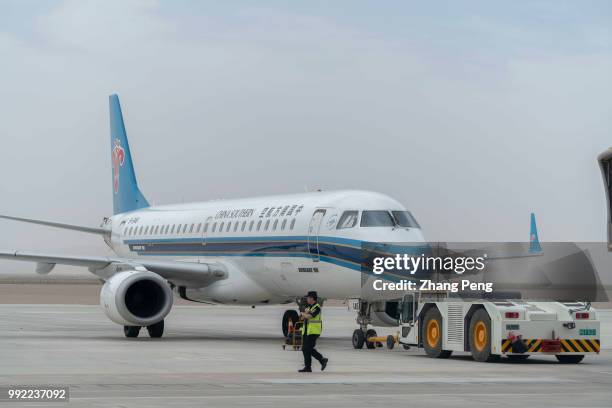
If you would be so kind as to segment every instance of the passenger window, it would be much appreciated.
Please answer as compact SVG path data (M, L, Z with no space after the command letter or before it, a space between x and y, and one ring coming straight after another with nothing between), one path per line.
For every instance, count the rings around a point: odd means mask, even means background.
M180 234L181 229L182 225L183 224L178 224L176 231L177 234Z
M183 234L185 234L187 232L188 224L185 224L183 228Z
M177 225L173 224L171 230L171 234L174 234L175 230L175 226Z
M358 218L358 211L345 211L342 215L338 223L336 228L341 229L352 228L356 226Z
M278 219L276 219L273 224L272 230L275 231L276 231L278 223Z
M195 224L191 224L189 231L189 233L192 233L195 226Z
M296 218L292 219L290 226L290 229L293 230L295 225L296 219L294 219Z
M209 222L205 223L203 232L206 233L208 231L209 223L207 223Z
M213 234L216 230L217 223L215 222L214 221L212 228L212 232Z
M245 231L246 223L248 222L244 221L243 221L241 229L242 233L243 232Z
M254 220L251 220L249 226L249 232L251 232L253 228L254 224Z
M140 235L141 235L142 230L142 226L141 225L138 229L138 230L137 234Z
M231 227L231 221L227 223L226 232L229 232Z
M202 223L198 223L196 232L199 233L201 229L202 225Z
M219 232L223 232L224 222L221 222L219 226Z
M170 226L171 225L166 225L165 227L164 234L168 234Z
M260 231L261 226L262 222L262 220L259 220L257 226L257 231Z
M236 232L238 228L239 224L239 222L235 222L234 226L234 230L232 231Z
M144 233L144 235L148 235L149 227L150 226L146 226Z
M287 219L284 219L281 226L281 230L285 230L286 225L287 221Z
M375 210L371 211L363 211L362 213L360 227L395 227L395 222L391 215L388 211L382 210Z
M270 222L270 220L267 220L265 226L264 230L267 231L268 231L269 226Z

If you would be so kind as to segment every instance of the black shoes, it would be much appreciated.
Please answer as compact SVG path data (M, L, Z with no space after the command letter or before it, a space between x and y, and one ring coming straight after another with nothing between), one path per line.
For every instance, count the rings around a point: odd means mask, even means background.
M324 358L320 361L321 365L321 371L324 371L326 367L328 362L328 358ZM303 373L312 372L312 371L311 367L304 367L303 369L299 370L298 371L298 372Z

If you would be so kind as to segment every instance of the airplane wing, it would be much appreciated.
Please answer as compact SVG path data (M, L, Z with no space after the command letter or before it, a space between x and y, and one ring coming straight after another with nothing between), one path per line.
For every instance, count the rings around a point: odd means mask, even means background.
M94 274L104 280L116 273L126 270L133 270L144 269L158 274L177 286L198 287L204 287L217 280L227 278L228 273L225 265L218 263L202 263L156 260L122 258L116 257L86 256L60 255L10 250L12 251L0 251L0 259L36 262L37 266L36 271L42 274L50 272L56 264L86 267Z
M26 218L4 215L0 214L0 218L5 219L16 221L48 226L58 228L73 230L77 231L102 235L106 235L110 234L110 230L102 228L82 226L77 225L54 222L50 221Z

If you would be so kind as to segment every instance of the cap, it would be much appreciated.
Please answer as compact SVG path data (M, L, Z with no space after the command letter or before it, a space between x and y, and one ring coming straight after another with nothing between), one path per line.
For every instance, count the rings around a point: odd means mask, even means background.
M307 297L311 297L315 299L319 298L318 297L317 292L315 291L310 291L307 293Z

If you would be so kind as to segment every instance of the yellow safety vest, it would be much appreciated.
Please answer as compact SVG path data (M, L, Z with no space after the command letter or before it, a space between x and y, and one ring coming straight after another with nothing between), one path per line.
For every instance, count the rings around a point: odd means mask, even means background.
M319 307L319 314L315 317L306 320L302 326L301 331L302 335L304 335L305 326L307 331L305 335L320 335L322 332L322 309L318 303L306 308L305 313L309 313L313 309L316 307Z

